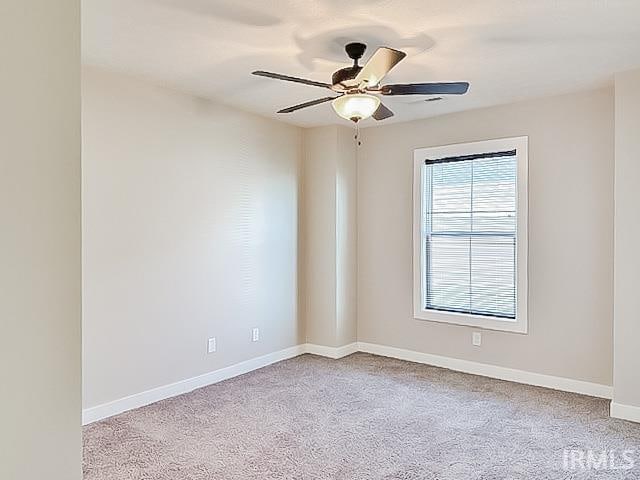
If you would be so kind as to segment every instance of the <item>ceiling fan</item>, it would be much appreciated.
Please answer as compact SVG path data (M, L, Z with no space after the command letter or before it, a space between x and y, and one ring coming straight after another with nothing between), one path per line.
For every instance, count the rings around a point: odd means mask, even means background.
M366 49L366 45L361 43L350 43L345 46L346 54L354 61L353 66L340 69L332 74L332 84L264 71L253 71L254 75L319 87L331 90L340 95L328 96L286 108L276 113L290 113L305 108L331 101L334 109L339 116L355 122L371 117L379 121L395 115L380 100L377 95L389 96L402 95L458 95L466 93L470 84L466 82L397 84L380 85L381 80L407 55L403 52L387 47L379 47L363 67L358 64Z

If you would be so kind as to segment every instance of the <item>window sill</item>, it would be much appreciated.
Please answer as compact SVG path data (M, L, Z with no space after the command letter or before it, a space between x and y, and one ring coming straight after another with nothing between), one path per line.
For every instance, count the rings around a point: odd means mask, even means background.
M526 320L520 317L514 320L496 317L485 316L452 312L447 312L421 309L421 310L414 312L414 318L418 320L437 322L493 330L524 334L528 333Z

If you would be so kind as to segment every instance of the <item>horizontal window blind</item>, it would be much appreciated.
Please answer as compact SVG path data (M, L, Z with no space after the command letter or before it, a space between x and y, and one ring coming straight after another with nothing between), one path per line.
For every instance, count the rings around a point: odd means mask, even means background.
M516 203L517 160L516 150L426 160L423 171L424 193L423 241L425 265L424 306L428 309L515 319L516 309L516 244L517 240Z

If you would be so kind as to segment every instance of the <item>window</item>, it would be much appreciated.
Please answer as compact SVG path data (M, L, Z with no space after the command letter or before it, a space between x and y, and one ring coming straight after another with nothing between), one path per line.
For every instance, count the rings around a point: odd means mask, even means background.
M527 137L514 138L419 149L414 152L414 316L419 319L466 325L484 328L527 333Z

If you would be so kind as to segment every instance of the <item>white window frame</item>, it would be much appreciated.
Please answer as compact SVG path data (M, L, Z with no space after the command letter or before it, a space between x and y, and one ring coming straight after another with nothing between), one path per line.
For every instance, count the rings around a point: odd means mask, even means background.
M528 310L527 306L528 294L528 142L528 136L515 137L416 149L414 153L414 209L413 232L414 304L414 319L468 326L486 329L527 334L528 330ZM516 319L510 319L481 315L431 310L423 308L423 293L425 273L423 211L424 207L423 177L426 158L440 158L512 150L516 150L517 167L516 198Z

